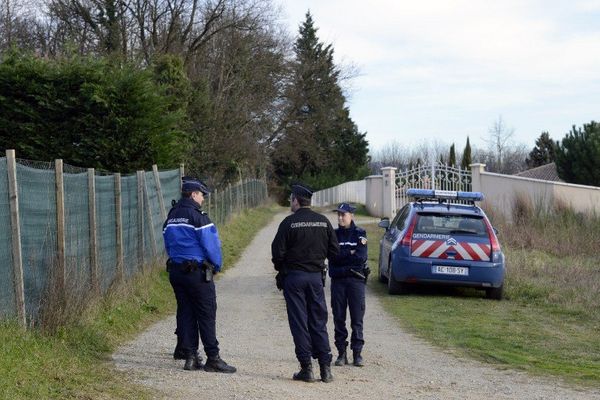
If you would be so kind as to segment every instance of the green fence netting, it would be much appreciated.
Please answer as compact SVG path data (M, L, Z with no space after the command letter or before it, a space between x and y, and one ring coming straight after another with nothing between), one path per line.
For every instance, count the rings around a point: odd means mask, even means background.
M103 292L109 287L116 277L116 265L117 261L116 250L116 224L115 201L115 178L112 176L95 176L96 196L96 217L97 231L98 265L100 286Z
M5 195L0 196L0 317L5 318L11 318L16 316L15 302L14 283L12 268L13 259L12 256L12 245L11 224L8 182L6 158L0 158L0 193L4 193Z
M138 220L138 181L136 175L121 176L121 212L122 224L123 246L124 271L126 278L134 275L143 260L139 258L138 250L140 246L138 242L138 231L139 227Z
M179 170L171 170L169 171L160 171L159 173L161 188L163 195L166 210L168 211L171 207L172 200L177 200L180 194L180 179Z
M37 163L32 166L17 163L16 170L18 185L20 227L23 265L23 275L26 316L36 316L40 308L49 279L56 270L56 232L57 228L56 211L55 172L53 163Z
M86 169L65 164L63 170L65 241L65 290L76 293L71 299L82 298L93 290L92 235L90 212L91 199L95 199L97 284L103 294L119 276L117 251L116 176L97 172L93 175ZM62 288L54 278L62 276L58 258L56 187L55 163L17 160L16 167L25 306L25 312L29 321L35 321L43 305L54 305L50 301L58 292L52 289ZM138 174L120 176L123 278L127 279L133 276L145 266L165 258L165 252L161 228L172 202L180 198L180 170L159 171L158 177L152 172L142 172L143 183L138 181ZM7 194L0 197L0 280L0 318L11 318L18 315L16 308L12 248L13 236L8 189L7 158L0 158L0 192ZM223 224L236 212L259 205L267 199L266 183L256 179L239 182L221 189L215 188L203 207L215 223ZM89 181L91 175L95 186L95 192L90 192ZM161 193L165 210L161 211Z
M63 177L64 189L65 231L65 254L66 272L65 277L67 284L67 290L73 291L74 289L78 293L84 293L90 289L90 239L89 235L90 229L88 176L86 172L76 174L72 173L65 173Z

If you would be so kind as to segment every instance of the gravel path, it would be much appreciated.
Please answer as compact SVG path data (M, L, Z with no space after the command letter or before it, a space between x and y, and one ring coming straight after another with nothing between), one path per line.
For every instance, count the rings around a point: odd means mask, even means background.
M588 389L575 390L549 379L536 378L520 372L500 370L475 361L462 359L433 347L403 331L393 319L385 313L376 296L368 292L365 328L364 369L351 366L333 367L334 382L326 384L319 381L311 384L292 381L291 376L298 368L287 320L283 295L275 288L273 267L270 261L270 245L279 223L287 214L280 214L266 227L258 233L235 267L227 271L217 282L217 336L220 342L222 358L238 368L238 372L232 375L182 370L183 362L173 360L175 318L172 316L152 326L133 341L118 349L113 358L117 368L129 373L132 379L155 390L155 398L184 399L202 398L213 399L427 399L563 399L600 400L600 390ZM330 316L329 335L333 349L333 330ZM313 361L313 367L318 374L318 365Z

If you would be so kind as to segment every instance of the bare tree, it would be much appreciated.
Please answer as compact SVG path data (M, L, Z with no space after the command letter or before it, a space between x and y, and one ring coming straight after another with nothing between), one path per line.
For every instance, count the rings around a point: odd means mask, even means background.
M504 172L503 168L504 154L507 149L511 147L511 140L514 134L515 130L514 128L508 128L501 115L498 118L489 129L489 137L483 139L488 145L491 152L495 154L495 158L497 165L497 170L500 172Z
M485 164L488 171L506 174L514 174L527 169L526 159L528 154L528 148L524 145L512 145L504 149L503 156L503 163L499 162L497 152L492 149L485 149L473 148L472 158L473 162Z
M402 170L408 169L418 166L429 165L433 162L437 162L442 158L446 160L449 158L449 154L448 145L439 141L423 141L411 148L402 144L396 140L390 142L384 147L376 151L371 154L372 166L372 172L378 172L377 169L386 166L392 166Z
M33 5L30 1L24 0L0 0L0 53L12 47L31 50L35 50L35 41L36 19Z
M135 37L132 18L128 13L129 5L136 0L46 0L50 22L49 27L54 29L54 36L51 40L55 41L57 50L66 48L72 44L76 44L78 52L82 54L108 55L126 60L135 54L131 51L135 48Z

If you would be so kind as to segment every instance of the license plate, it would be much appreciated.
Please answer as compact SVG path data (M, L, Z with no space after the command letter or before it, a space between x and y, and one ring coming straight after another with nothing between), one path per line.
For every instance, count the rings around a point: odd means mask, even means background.
M443 266L442 266L433 266L431 271L435 274L439 274L454 275L468 276L468 268L466 267Z

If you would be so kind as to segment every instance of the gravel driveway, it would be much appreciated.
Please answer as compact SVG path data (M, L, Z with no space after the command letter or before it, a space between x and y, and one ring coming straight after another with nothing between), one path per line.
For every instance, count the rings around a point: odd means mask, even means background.
M287 214L280 214L266 227L260 231L234 268L227 271L217 282L217 336L220 342L221 357L239 369L234 375L182 370L183 362L173 360L175 318L172 316L152 326L133 341L119 348L112 358L118 370L126 371L137 382L154 390L155 398L184 399L204 398L209 399L459 399L579 399L583 400L600 399L600 390L588 389L576 390L550 379L532 377L524 373L497 369L478 362L461 358L431 346L400 329L395 321L385 313L374 294L367 292L367 309L365 320L364 369L351 366L332 367L334 382L328 384L295 382L290 378L299 366L295 358L292 339L288 326L283 295L275 288L273 267L270 261L270 245L280 222ZM330 312L329 334L333 350L333 331ZM318 363L312 363L318 376Z

